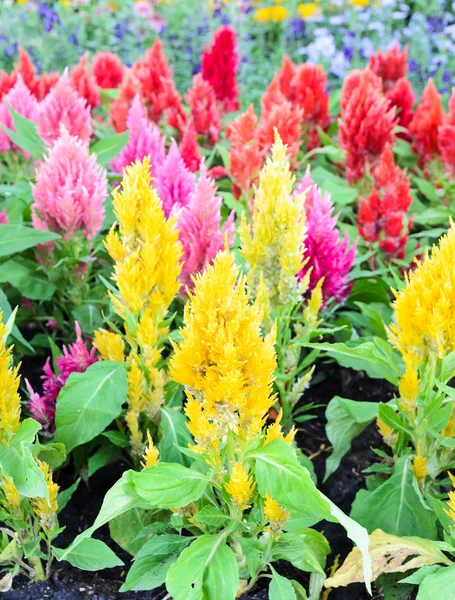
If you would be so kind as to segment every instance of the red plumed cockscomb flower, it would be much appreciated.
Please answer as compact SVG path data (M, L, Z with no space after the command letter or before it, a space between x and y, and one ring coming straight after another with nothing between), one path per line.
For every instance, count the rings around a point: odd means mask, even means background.
M406 76L408 55L406 45L401 51L398 42L395 42L390 50L386 51L379 50L376 54L371 55L369 61L369 67L376 75L382 79L385 91L391 88L395 82L401 78Z
M181 105L180 97L175 87L171 74L160 40L156 40L152 47L147 50L143 59L138 60L133 66L133 71L141 85L142 95L147 104L150 119L156 122L159 122L165 110L175 108L177 114L173 115L173 125L182 126L184 122L184 114ZM179 122L178 115L182 115L183 123Z
M438 132L439 128L443 123L444 115L441 98L431 78L427 84L409 126L409 130L412 136L416 150L419 154L421 165L433 157L438 154Z
M15 83L15 78L11 75L3 71L0 71L0 100L12 89Z
M263 155L256 137L256 128L257 118L255 114L253 105L250 105L246 112L241 114L227 126L226 137L231 141L230 156L230 170L237 187L233 189L236 196L240 195L241 192L247 193L263 164Z
M194 173L198 171L201 163L201 156L197 141L197 133L192 116L190 117L185 128L179 148L182 157L188 169Z
M287 153L291 160L296 157L298 153L301 141L302 133L302 128L301 123L303 119L303 112L300 108L294 107L289 101L285 101L280 104L273 105L269 111L263 111L261 117L256 134L260 148L263 154L267 153L274 143L275 137L275 127L278 132L282 141L287 147Z
M387 143L391 144L393 140L393 130L396 123L395 118L395 110L381 92L367 81L362 81L359 86L353 89L339 120L339 146L347 152L347 164L346 173L349 181L355 181L362 177L367 163L372 167L381 155Z
M406 244L413 219L408 214L412 201L409 179L401 169L395 165L391 148L387 144L380 161L373 170L374 186L367 200L362 197L358 215L358 226L359 232L367 242L379 241L380 248L390 256L403 258Z
M119 89L118 97L112 102L110 110L110 119L117 133L126 132L128 115L133 101L137 94L141 95L141 86L139 81L131 70L127 70L124 75L124 77Z
M51 72L52 73L45 73L38 77L35 81L33 93L39 102L44 99L55 85L56 85L60 78L60 74Z
M262 113L268 112L275 106L287 101L288 97L282 92L280 85L280 80L278 72L273 78L271 82L266 90L263 94L261 98L261 105Z
M290 99L293 95L293 80L296 73L296 67L292 61L286 54L283 58L282 65L280 69L275 76L278 80L280 89L286 98Z
M385 96L395 108L398 121L398 125L404 128L408 128L413 116L413 110L412 110L415 99L415 95L410 82L406 77L398 79L391 89L385 93Z
M204 136L214 144L218 141L221 128L220 117L216 103L216 98L214 90L210 84L204 80L201 74L196 74L193 79L193 86L186 94L185 99L190 108L195 128L197 133Z
M78 64L71 70L70 80L72 85L81 97L85 98L88 106L92 109L100 105L100 95L97 83L94 77L90 72L87 65L89 55L85 54L81 58Z
M382 92L382 83L379 77L368 68L361 70L355 69L350 72L344 80L341 92L340 103L341 112L344 111L355 89L361 87L372 86L377 92Z
M124 69L119 57L115 54L107 51L105 52L97 52L94 57L92 67L94 77L98 86L104 89L109 89L118 88L123 81Z
M213 34L213 40L210 49L204 49L202 54L201 69L202 77L209 82L215 91L216 97L220 105L220 109L223 114L229 112L235 111L239 109L239 92L236 78L238 65L237 42L235 31L231 26L223 26Z
M17 64L14 70L13 75L17 78L18 75L21 75L23 81L28 88L33 91L35 80L35 73L36 69L28 53L24 49L20 48L19 51L19 59Z
M438 128L438 146L442 161L446 170L452 177L455 176L455 89L454 87L448 104L449 111L444 119L444 123Z

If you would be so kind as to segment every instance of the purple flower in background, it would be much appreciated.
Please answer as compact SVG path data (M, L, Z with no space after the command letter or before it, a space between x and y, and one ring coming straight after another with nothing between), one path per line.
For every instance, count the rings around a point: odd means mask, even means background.
M289 23L287 33L287 39L290 40L294 39L295 40L301 39L305 37L305 31L306 27L305 23L302 19L298 18L293 18Z
M444 27L444 19L440 17L432 16L431 16L427 18L427 29L428 33L435 33L443 31Z

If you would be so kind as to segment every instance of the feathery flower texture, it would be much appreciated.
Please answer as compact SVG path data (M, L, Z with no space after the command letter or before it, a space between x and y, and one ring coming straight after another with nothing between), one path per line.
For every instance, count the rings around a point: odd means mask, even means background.
M92 67L94 77L98 86L104 89L109 89L118 88L122 82L124 71L122 64L118 56L108 51L104 52L97 52L94 57Z
M15 131L12 117L9 110L9 107L16 111L20 115L36 123L38 116L38 104L35 98L31 93L29 89L25 84L20 74L13 88L3 97L3 101L0 105L0 123L12 130ZM17 146L12 142L4 131L0 128L0 151L5 151L11 148L17 148ZM25 156L29 157L28 153L23 152Z
M104 216L104 201L107 196L107 180L104 170L98 164L94 155L89 155L88 144L63 129L61 136L49 150L47 156L37 169L36 176L36 183L33 187L32 221L35 227L61 233L65 239L69 239L78 231L82 231L88 239L92 239L102 227Z
M166 158L156 171L156 178L153 184L157 191L158 195L162 202L164 212L167 218L188 204L195 179L195 175L187 168L174 139L173 139Z
M21 409L20 404L20 398L18 393L20 381L18 373L19 366L14 367L12 361L12 355L11 348L6 347L8 332L2 320L3 314L0 309L0 445L8 444L14 434L19 426Z

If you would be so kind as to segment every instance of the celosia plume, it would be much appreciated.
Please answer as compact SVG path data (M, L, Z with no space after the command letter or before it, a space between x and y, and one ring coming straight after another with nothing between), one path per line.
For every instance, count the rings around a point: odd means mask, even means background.
M8 444L10 440L19 427L21 409L20 402L20 398L18 393L20 381L18 374L19 365L14 368L11 349L6 346L8 334L6 327L3 322L3 314L0 309L0 445Z
M214 453L230 430L243 439L251 439L262 429L268 409L275 403L271 391L276 360L274 348L275 330L264 339L261 335L262 312L257 304L251 304L245 289L245 280L235 265L233 256L226 251L217 255L212 266L207 267L204 273L196 277L194 292L185 308L184 327L181 331L182 342L175 346L175 352L170 362L170 375L173 380L184 385L187 396L186 413L189 419L188 427L195 440L194 451L206 454Z
M193 86L186 94L185 99L190 108L191 114L194 121L194 126L198 134L203 135L212 143L216 143L219 137L219 133L221 129L220 117L216 103L215 91L208 81L204 80L201 74L196 74L193 79Z
M141 86L139 81L131 70L125 70L124 76L121 85L120 85L118 97L112 103L110 109L110 119L117 133L123 133L126 129L129 112L133 101L137 94L141 94Z
M27 51L20 47L19 52L19 59L17 63L13 72L13 77L17 78L20 76L27 87L31 91L33 91L35 83L35 74L36 70L34 65Z
M412 85L406 77L402 77L385 93L385 97L390 101L391 105L395 108L399 126L406 128L408 128L413 116L413 106L415 99L415 95L412 88Z
M64 346L62 354L55 359L57 370L55 373L51 365L51 358L49 357L46 362L43 369L43 375L41 375L43 390L41 395L34 391L29 382L26 380L27 389L30 397L28 403L28 407L32 415L43 427L43 432L49 435L53 434L55 427L55 415L57 398L71 373L82 373L91 365L95 363L98 359L95 355L96 350L94 347L89 351L82 339L82 334L79 324L75 321L76 341L67 347Z
M427 84L409 126L409 130L413 139L415 147L419 155L419 162L424 165L427 160L432 158L438 154L438 131L443 122L444 115L441 98L431 78Z
M222 113L232 112L239 109L239 93L236 76L238 64L237 45L236 35L234 29L229 26L223 26L213 34L213 39L209 50L204 48L201 61L201 71L203 79L210 83L215 92Z
M98 86L104 89L109 89L118 88L122 82L124 73L124 70L121 61L117 55L108 51L103 52L97 52L94 57L92 67L92 71Z
M395 82L401 78L406 76L408 55L406 45L401 51L398 42L395 42L390 50L386 51L379 50L376 54L371 54L369 61L369 67L376 75L382 79L385 91L391 88Z
M306 231L305 224L304 195L292 195L293 178L291 174L285 147L276 131L274 144L271 154L260 173L259 184L254 197L254 209L250 226L243 217L240 228L241 253L248 266L248 282L256 294L262 278L265 284L270 302L274 305L296 305L301 299L303 290L297 279L297 275L303 268L304 241Z
M447 172L453 177L455 174L455 88L453 88L451 96L449 100L449 113L445 116L443 124L438 128L438 147L442 161Z
M359 69L354 69L344 79L341 91L340 101L341 113L345 110L354 90L359 88L373 87L378 92L382 92L382 80L369 69L357 70Z
M183 264L181 276L182 287L181 292L184 296L187 286L191 291L193 287L193 276L204 271L213 261L217 253L225 248L226 240L231 244L234 232L234 212L230 216L221 228L221 214L222 198L216 195L216 187L214 182L207 174L206 167L202 163L200 175L190 196L188 204L181 212L177 224L179 231L179 238L183 247Z
M370 83L368 77L359 75L358 84L354 87L352 82L345 88L348 78L343 86L342 94L347 98L339 120L339 145L347 152L347 178L351 181L355 181L362 177L367 166L372 167L377 161L387 144L393 143L393 130L395 126L395 110L375 85Z
M72 85L79 95L86 100L88 106L92 109L100 105L101 101L98 86L95 78L89 70L87 64L89 55L85 54L81 58L78 64L71 70L70 80Z
M61 126L64 126L71 136L75 136L87 142L90 138L92 133L90 110L86 103L85 99L79 96L72 86L66 70L57 83L42 102L40 106L38 121L38 132L47 144L51 144L57 140L60 136Z
M38 77L35 81L33 92L38 101L42 101L49 93L54 86L56 85L60 78L59 73L44 73Z
M4 210L0 211L0 225L3 224L8 224L9 222L6 212L6 209L2 209Z
M15 83L15 77L9 74L2 70L0 72L0 100L8 93Z
M96 155L89 155L88 144L63 129L61 136L49 150L47 156L36 170L36 183L33 187L32 221L35 227L61 233L65 239L69 239L79 230L89 239L93 238L102 227L104 216L104 201L107 196L107 179L104 171L96 160Z
M159 129L155 124L148 121L145 115L145 110L140 97L137 93L130 108L127 121L127 129L129 133L129 137L127 145L123 148L119 155L111 161L111 169L117 173L121 173L123 168L132 164L137 160L141 160L146 156L150 158L151 172L152 177L155 177L158 169L163 163L165 159L165 139L162 137Z
M190 117L185 127L179 149L181 155L187 168L193 173L198 172L202 158L199 149L197 138L197 134L192 116Z
M269 152L274 143L275 133L276 129L286 147L290 159L294 159L297 155L300 148L302 133L301 121L303 120L303 110L293 107L291 103L286 100L280 104L273 105L269 111L263 110L256 134L260 149L263 155Z
M167 217L173 212L188 204L190 195L195 179L194 174L186 167L175 140L172 140L171 146L165 160L157 171L156 179L153 183L157 190L158 195L162 202L164 212Z
M428 250L423 261L416 260L416 267L406 274L406 285L401 291L395 292L394 311L394 322L390 325L389 339L400 351L403 355L411 358L416 366L421 365L427 357L442 359L455 350L455 305L452 301L455 293L455 273L452 267L455 260L455 225L451 222L448 233L440 239L438 245L433 246L431 256Z
M15 131L13 120L8 107L10 107L22 116L34 122L38 120L38 104L35 98L23 81L20 74L14 86L3 98L2 104L0 106L0 122L11 130ZM17 147L9 138L2 128L0 134L0 149L3 151ZM28 152L23 154L28 157Z
M322 194L321 188L314 183L310 174L310 168L308 167L305 176L300 184L295 189L295 194L304 194L307 233L305 241L305 265L298 275L300 280L310 271L310 278L308 291L313 291L322 278L322 292L324 304L332 300L339 304L344 302L350 290L350 281L349 274L354 262L356 253L356 242L350 248L347 232L341 240L337 226L338 215L333 216L334 207L328 193Z
M388 255L403 258L410 228L412 224L412 220L408 214L412 202L409 179L394 162L393 155L390 146L386 147L379 163L373 170L373 181L374 187L367 200L362 198L358 215L358 224L359 232L367 242L373 242L379 240L379 245Z

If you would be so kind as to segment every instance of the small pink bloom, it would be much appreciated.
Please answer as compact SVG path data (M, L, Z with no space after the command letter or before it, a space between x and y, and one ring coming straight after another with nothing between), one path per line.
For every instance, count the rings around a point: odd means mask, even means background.
M167 217L174 211L188 204L192 188L195 180L195 176L186 166L175 141L176 140L172 140L171 147L166 158L163 163L157 170L156 180L153 183L163 204L163 209Z
M8 224L9 222L6 212L6 209L2 209L4 210L0 211L0 224Z
M34 122L37 122L38 112L38 104L36 99L31 93L29 89L25 84L21 75L18 74L17 81L12 89L3 97L3 101L0 107L0 122L10 129L15 131L13 120L8 107L10 107L22 116ZM4 151L13 148L18 148L9 138L2 128L0 134L0 151ZM23 152L24 156L29 157L28 153Z

